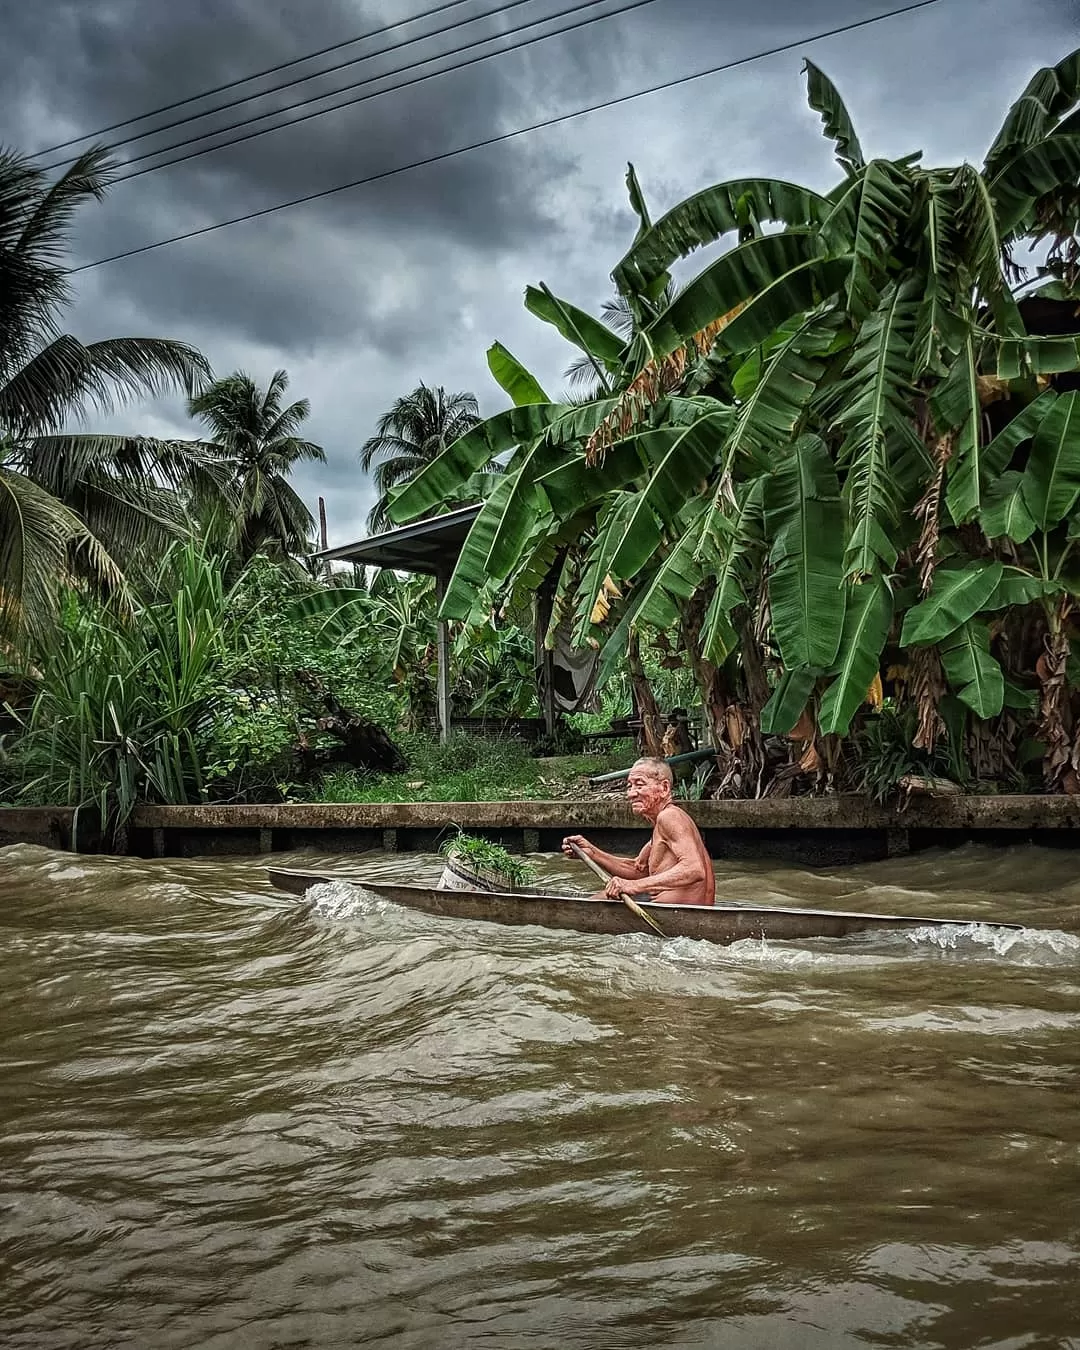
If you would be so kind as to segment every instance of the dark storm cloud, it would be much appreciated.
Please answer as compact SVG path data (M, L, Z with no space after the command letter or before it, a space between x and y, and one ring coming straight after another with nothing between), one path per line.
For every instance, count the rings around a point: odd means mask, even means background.
M944 0L935 6L528 136L82 274L71 324L78 334L165 333L197 343L221 373L242 366L263 382L280 365L292 374L291 395L312 401L310 435L328 449L328 466L304 469L297 485L310 503L326 495L335 541L358 535L372 492L356 468L356 452L380 412L419 381L476 391L486 412L505 401L487 372L483 353L494 338L504 341L556 395L570 354L559 336L522 310L523 286L540 280L596 313L611 291L609 272L634 235L623 182L627 160L634 160L655 215L710 181L762 173L828 188L839 172L805 99L799 59L807 54L837 81L869 153L896 154L922 147L931 163L980 158L1009 104L1037 65L1060 59L1079 39L1071 0L1011 0ZM892 8L893 0L776 0L750 7L727 0L659 0L636 13L116 186L105 204L80 215L75 246L78 260L89 261L398 165ZM246 0L0 0L6 76L0 87L0 141L31 151L379 26L401 15L401 5L331 1L282 7ZM113 419L158 434L191 434L181 407L174 401ZM310 92L345 84L401 58L388 57L313 85ZM416 59L485 31L478 25L410 49ZM515 24L562 7L566 0L535 0L502 21ZM139 144L134 153L216 123L212 121ZM216 125L275 104L273 99L219 116ZM477 0L446 19L490 10L497 0ZM408 28L378 40L382 45L416 33ZM432 0L408 0L414 14Z

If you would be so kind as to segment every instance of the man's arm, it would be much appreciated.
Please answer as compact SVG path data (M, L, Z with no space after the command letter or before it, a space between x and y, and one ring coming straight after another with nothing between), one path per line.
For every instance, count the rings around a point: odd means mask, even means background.
M651 844L647 845L636 858L626 858L610 854L600 849L580 835L572 835L563 840L563 851L573 857L569 844L574 844L588 857L592 859L612 875L625 880L638 879L646 874Z
M657 822L656 828L675 859L670 865L641 879L627 878L617 888L618 892L632 895L701 885L704 881L701 861L697 846L698 838L696 826L683 812L676 810L669 813L663 812ZM624 874L617 875L622 879Z

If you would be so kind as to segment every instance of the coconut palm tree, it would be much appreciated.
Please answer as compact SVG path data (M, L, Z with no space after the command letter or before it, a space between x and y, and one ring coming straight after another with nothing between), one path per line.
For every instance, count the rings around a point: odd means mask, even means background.
M361 468L369 473L375 463L373 478L379 497L367 518L369 532L374 533L389 527L388 500L391 489L408 481L480 420L477 401L473 394L461 392L448 395L442 386L431 389L422 383L408 395L398 398L376 423L376 434L365 442L360 452Z
M60 316L73 297L63 258L74 214L86 202L103 198L112 169L104 148L83 153L54 183L25 157L0 147L0 639L41 639L47 634L63 582L80 574L107 586L119 584L122 554L177 530L183 524L183 503L176 489L189 486L206 466L201 450L138 438L71 433L66 428L94 411L105 412L130 399L192 389L210 373L204 358L189 345L161 338L113 338L86 344L60 330Z
M324 449L298 435L311 410L306 398L283 407L283 396L289 384L286 370L275 371L265 391L260 391L251 375L239 371L219 380L188 401L189 415L203 422L209 433L209 441L204 443L227 469L231 477L232 517L226 530L227 542L241 567L260 551L287 557L306 552L315 520L287 479L298 462L325 462Z

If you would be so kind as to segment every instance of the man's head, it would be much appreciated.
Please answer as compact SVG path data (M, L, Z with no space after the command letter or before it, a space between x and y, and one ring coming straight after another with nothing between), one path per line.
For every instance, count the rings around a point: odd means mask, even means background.
M662 759L645 757L637 760L630 770L626 795L634 812L654 821L666 805L672 800L673 775L669 765Z

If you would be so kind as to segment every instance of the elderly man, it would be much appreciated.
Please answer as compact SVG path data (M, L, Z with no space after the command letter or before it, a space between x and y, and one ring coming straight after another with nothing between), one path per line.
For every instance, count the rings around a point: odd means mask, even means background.
M563 840L563 851L572 857L574 845L612 875L604 893L611 898L627 895L669 904L714 904L715 880L710 859L694 821L672 801L673 778L670 766L661 759L642 758L630 770L626 795L635 814L645 817L653 826L652 841L634 858L623 858L604 852L578 834Z

